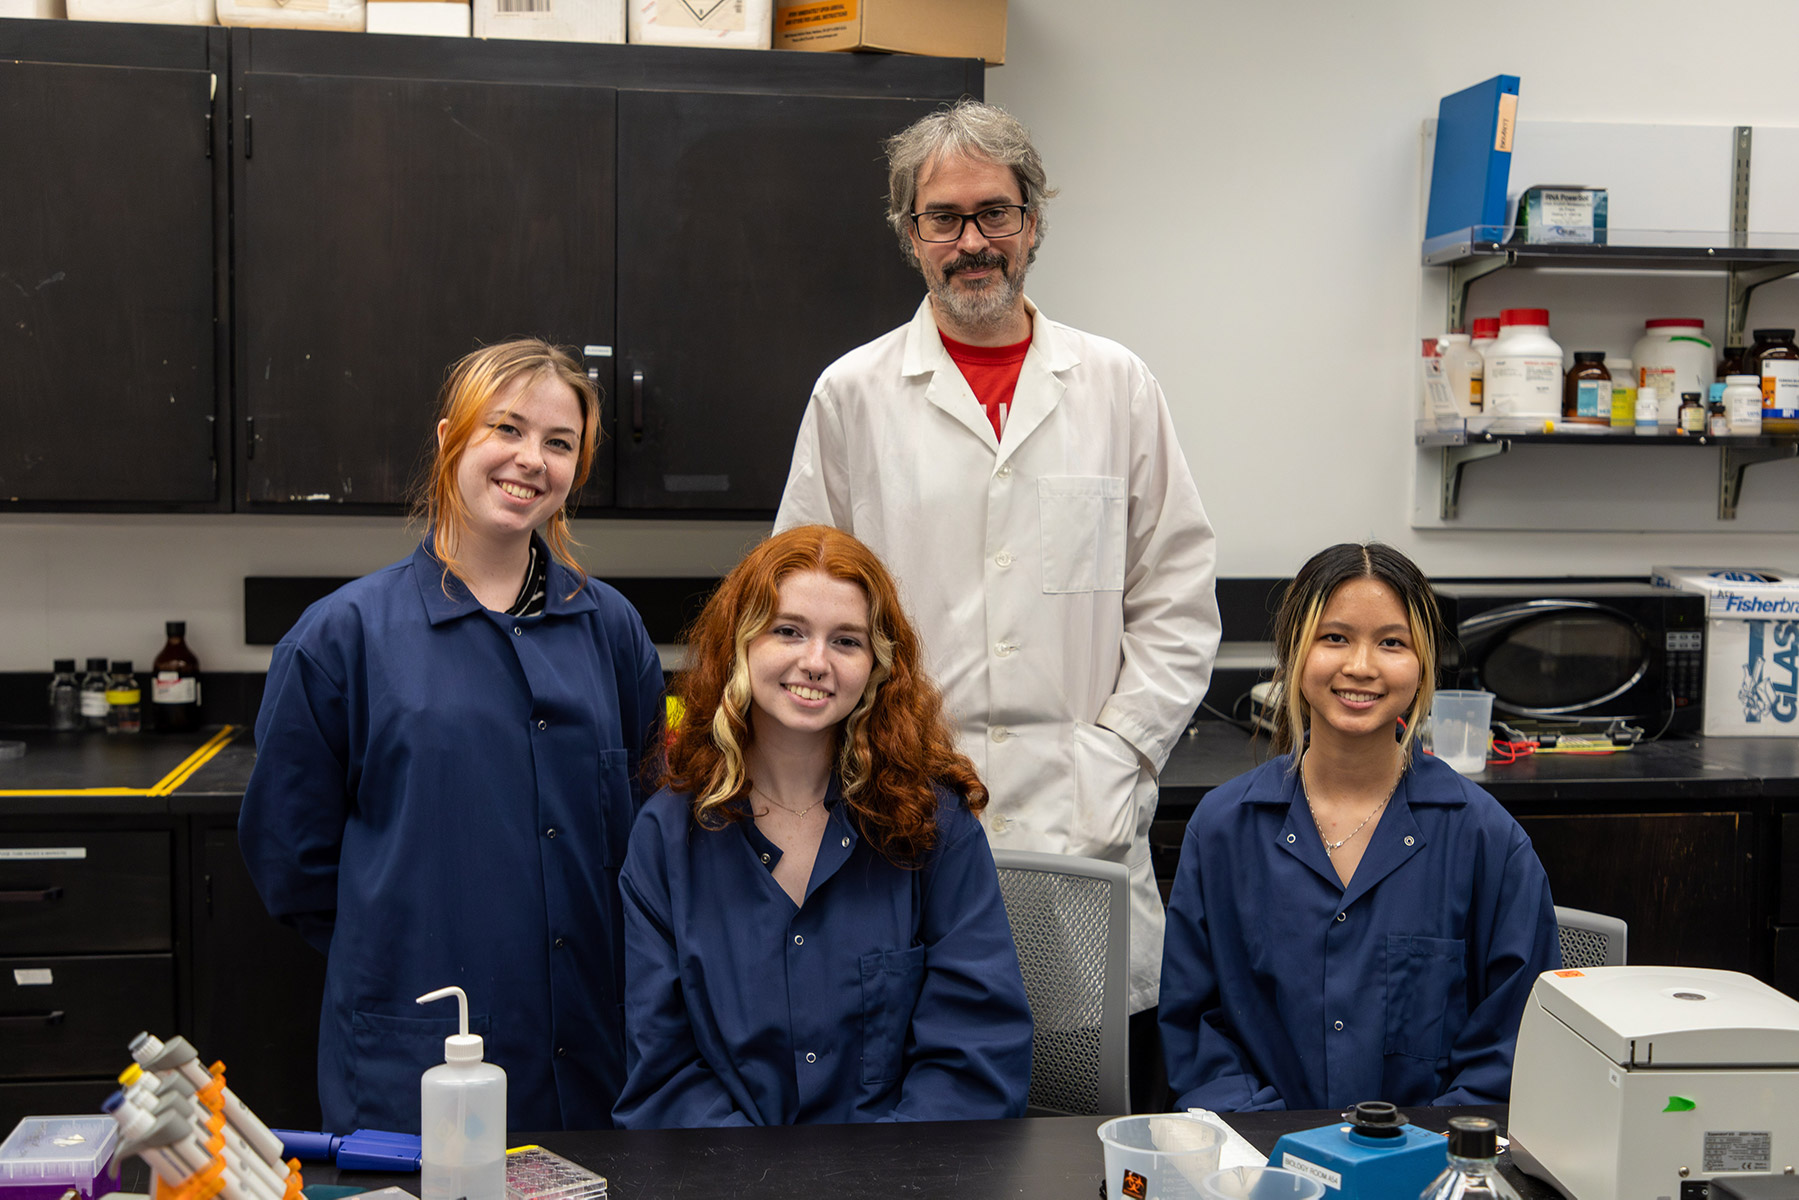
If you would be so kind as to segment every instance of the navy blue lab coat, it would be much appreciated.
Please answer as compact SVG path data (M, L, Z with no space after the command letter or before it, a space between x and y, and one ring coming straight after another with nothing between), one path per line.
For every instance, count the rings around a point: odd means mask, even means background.
M1548 882L1526 834L1492 797L1435 758L1418 753L1394 793L1347 888L1328 860L1291 759L1281 756L1207 794L1188 824L1168 911L1159 1017L1170 1083L1179 1103L1222 1111L1341 1108L1377 1098L1403 1105L1503 1104L1509 1097L1513 1050L1525 1002L1540 972L1560 967L1558 934Z
M614 1116L623 1128L651 1128L1000 1118L1022 1116L1030 1086L1032 1021L991 852L979 824L960 801L940 790L936 842L916 870L893 866L861 836L831 784L827 820L803 906L797 907L772 876L782 852L747 819L713 831L696 826L689 796L661 790L648 802L632 837L621 882L626 920L628 1081Z
M313 605L275 649L257 729L258 755L238 823L241 849L266 906L328 955L319 1047L319 1087L326 1129L419 1129L419 1074L443 1059L443 1036L456 1031L454 1000L418 1007L415 997L453 983L468 992L472 1031L486 1038L486 1057L508 1073L509 1127L515 1129L606 1128L623 1078L620 916L616 877L643 794L637 771L661 725L662 674L637 612L612 589L551 561L545 613L514 618L484 609L452 575L446 596L439 562L422 546L409 558L356 581Z

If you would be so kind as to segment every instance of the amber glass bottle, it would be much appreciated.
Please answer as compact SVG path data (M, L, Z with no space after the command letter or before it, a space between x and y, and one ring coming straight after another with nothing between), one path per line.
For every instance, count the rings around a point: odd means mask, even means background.
M1604 352L1575 352L1573 365L1566 374L1562 410L1563 422L1585 426L1609 427L1611 419L1612 393L1610 373L1604 365Z
M156 728L164 731L185 732L198 728L200 699L199 663L185 640L185 621L168 621L166 625L167 641L153 662L151 697Z

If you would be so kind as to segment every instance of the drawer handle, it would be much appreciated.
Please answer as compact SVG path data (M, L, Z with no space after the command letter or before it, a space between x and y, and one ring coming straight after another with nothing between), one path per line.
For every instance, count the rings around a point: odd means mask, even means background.
M62 899L63 889L59 885L47 888L32 890L0 891L0 903L18 903L53 902Z
M65 1014L64 1010L55 1010L45 1013L9 1015L0 1015L0 1027L17 1026L50 1026L59 1025L63 1022Z

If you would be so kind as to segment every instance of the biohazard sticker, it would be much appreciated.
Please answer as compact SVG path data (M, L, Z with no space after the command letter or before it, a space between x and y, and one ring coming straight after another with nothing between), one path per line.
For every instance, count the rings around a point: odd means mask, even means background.
M1129 1200L1147 1200L1147 1180L1145 1176L1138 1174L1127 1169L1123 1173L1121 1188L1122 1195Z

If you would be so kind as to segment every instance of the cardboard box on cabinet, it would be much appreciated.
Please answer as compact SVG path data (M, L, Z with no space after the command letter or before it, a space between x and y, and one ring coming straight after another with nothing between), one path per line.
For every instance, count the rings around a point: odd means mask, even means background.
M470 0L366 0L366 33L469 37L473 28Z
M628 39L631 43L722 48L770 49L772 32L772 0L627 0L629 10Z
M365 29L366 11L364 0L217 0L218 21L220 25L258 28L319 29L359 32Z
M981 58L989 66L1004 64L1006 40L1006 0L775 0L774 47L780 49L845 51L865 50L938 56Z
M67 12L70 19L77 20L210 26L218 23L214 0L67 0Z
M625 0L473 0L473 31L475 37L593 43L621 43L625 41L626 19Z
M1652 570L1652 581L1659 586L1707 595L1703 732L1706 736L1799 737L1799 573L1769 568L1691 567L1657 566Z

